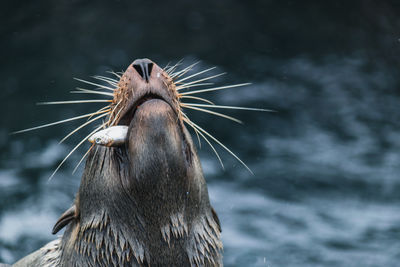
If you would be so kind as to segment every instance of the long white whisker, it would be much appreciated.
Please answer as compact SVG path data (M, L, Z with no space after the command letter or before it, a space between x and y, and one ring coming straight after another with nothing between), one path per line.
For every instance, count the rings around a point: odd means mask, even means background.
M75 88L79 91L72 91L69 93L79 93L77 94L81 93L94 94L110 96L113 96L113 94L111 93L96 91L87 89L79 88Z
M206 104L190 103L180 103L183 104L186 106L190 106L212 108L226 109L241 110L255 111L270 112L276 112L273 110L257 108L242 107L236 106L232 106L216 105L214 104L210 105Z
M173 73L178 66L181 65L181 64L183 60L182 58L181 60L180 60L173 66L168 69L168 71L165 71L169 74Z
M170 66L170 62L171 64L170 60L165 67L163 69L164 71L168 71L167 70Z
M93 78L100 79L104 81L108 81L112 82L116 84L120 81L119 80L109 77L100 75L97 75L93 76Z
M193 74L184 78L183 78L179 80L175 82L177 83L182 83L184 81L196 76L200 75L204 73L212 70L216 68L217 67L214 67L207 69Z
M169 74L170 76L173 80L177 78L182 76L191 70L191 66L189 66L182 70Z
M114 88L113 88L99 84L92 82L84 80L78 78L74 78L75 80L85 83L95 86L99 87L100 88L106 89L112 91L114 91Z
M114 125L115 121L117 120L118 116L123 109L121 108L117 113L111 124L109 124L110 126ZM115 110L122 101L121 99L114 108L112 112L116 111ZM111 119L111 116L110 117Z
M193 91L192 91L181 93L181 95L187 95L201 93L212 91L222 90L225 89L238 87L250 85L252 83L241 83L243 84L238 84L223 86L219 87L209 88Z
M235 154L229 149L221 142L217 139L202 128L198 125L192 122L195 127L199 130L205 134L213 140L222 147L228 152L242 164L250 173L254 175L254 174L248 166Z
M83 144L86 140L88 138L94 133L101 129L103 126L102 124L101 126L97 128L94 130L79 142L69 153L62 161L57 167L50 177L49 176L49 181L52 178L64 163L78 147Z
M221 117L234 121L238 123L243 124L243 122L233 117L220 113L212 111L205 109L194 107L190 106L182 105L183 107L200 111L208 113Z
M114 75L119 79L121 78L121 75L120 75L113 71L108 71L106 72Z
M200 150L201 148L201 141L199 135L199 131L188 123L195 132L199 145Z
M40 102L36 104L38 105L49 105L66 104L72 104L89 103L97 103L112 102L112 100L96 99L94 100L82 100L64 101L60 101L44 102Z
M91 150L94 146L94 144L92 144L92 145L88 150L82 157L74 169L72 173L73 174L74 174L82 162L86 157Z
M94 79L100 80L106 82L112 86L115 87L117 87L118 81L112 79L107 77L99 76L93 76Z
M11 133L14 134L26 132L43 128L48 127L55 125L60 124L67 122L84 118L89 117L100 113L98 112L93 112L95 113L91 113L70 118L59 121L54 122L43 125L38 126L22 130Z
M199 63L201 62L199 61L197 62L196 62L187 67L182 70L171 74L171 78L175 78L180 77L184 75L189 71L192 70L193 67Z
M212 149L217 157L221 165L222 169L224 169L224 165L221 158L215 148L207 138L199 131L198 132L208 144ZM186 117L188 119L184 121L186 122L195 130L197 125Z
M192 128L194 130L197 137L197 138L199 145L200 150L201 148L201 143L199 135L198 130L192 126L188 123ZM183 116L184 116L183 120L185 121L189 120L190 121L186 114L185 115L182 111Z
M183 96L179 98L187 98L194 99L208 103L212 105L213 105L215 104L211 101L207 99L199 97L191 96Z
M183 85L189 85L198 83L203 81L212 79L226 74L227 73L221 73L219 74L207 77L197 80L186 83ZM178 83L177 81L176 84Z
M106 105L108 106L105 106L96 111L93 115L88 118L89 121L92 117L93 116L99 114L104 112L102 111L106 110L106 112L109 112L111 110L110 105Z
M78 127L65 136L62 140L59 141L59 145L60 144L63 142L72 135L84 127L99 119L108 115L108 113L104 113L106 114L102 114L90 120L89 120Z
M194 84L186 86L186 84L181 85L177 86L176 87L176 88L178 91L183 89L190 88L194 87L203 86L213 85L215 83L200 83L198 84Z

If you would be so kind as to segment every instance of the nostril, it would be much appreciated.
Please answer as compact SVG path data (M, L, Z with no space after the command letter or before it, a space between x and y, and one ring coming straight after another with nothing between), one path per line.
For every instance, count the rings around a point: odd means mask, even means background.
M148 63L147 66L146 71L147 69L147 76L148 78L152 75L151 74L153 66L153 63Z
M133 66L140 76L147 82L148 82L150 75L151 77L151 72L154 64L153 63L153 62L148 59L138 59L133 62Z
M133 66L141 77L145 79L144 72L145 74L145 71L143 65L139 64L141 65L138 64L137 65L133 65Z

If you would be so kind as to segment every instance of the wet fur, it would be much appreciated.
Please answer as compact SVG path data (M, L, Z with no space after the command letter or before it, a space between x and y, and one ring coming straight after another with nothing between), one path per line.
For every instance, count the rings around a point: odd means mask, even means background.
M79 193L79 198L76 204L79 208L79 220L71 224L62 238L62 247L61 262L76 262L76 266L81 266L90 261L102 266L138 266L142 265L187 266L214 266L220 264L222 244L220 240L220 227L209 203L207 189L197 157L194 155L193 166L187 169L185 161L176 162L183 157L181 150L171 150L167 140L176 140L163 134L168 134L162 123L162 131L153 130L154 136L147 137L155 142L146 142L145 153L140 154L139 164L131 164L127 151L132 147L112 148L97 147L89 154Z
M222 243L220 239L221 230L217 215L209 203L208 190L197 154L190 135L183 124L175 107L176 99L171 96L170 101L151 100L136 110L134 116L130 119L129 110L125 104L125 109L118 121L129 121L128 142L122 147L110 147L96 146L89 152L79 190L73 207L63 214L55 226L53 233L66 226L65 232L61 238L48 244L43 248L21 260L14 266L205 266L222 266ZM120 81L130 80L123 86L131 86L132 82L140 84L135 78L130 66L127 71L128 76ZM131 99L135 98L135 91L131 90L117 92ZM172 89L168 86L162 94L173 95ZM168 81L163 84L156 80L161 87L168 85ZM141 87L147 90L154 90L147 85Z

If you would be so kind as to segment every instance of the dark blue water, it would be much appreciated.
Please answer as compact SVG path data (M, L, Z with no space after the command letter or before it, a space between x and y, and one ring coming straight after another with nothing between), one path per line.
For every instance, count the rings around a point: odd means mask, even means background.
M86 134L82 133L60 146L57 141L79 124L75 123L19 135L8 135L13 131L85 113L99 107L95 105L43 107L34 104L43 101L80 99L67 91L83 85L71 78L76 77L87 79L92 75L107 75L106 70L122 71L136 58L149 57L162 66L185 57L184 66L201 59L199 70L217 65L217 72L229 72L215 81L217 85L249 82L253 85L203 95L220 104L272 108L276 113L233 111L225 112L244 121L242 125L196 112L189 112L191 118L221 140L254 170L252 175L227 153L219 149L225 164L225 171L204 141L199 152L208 184L211 201L221 219L225 249L224 262L226 266L397 266L400 259L400 83L400 5L396 2L358 1L329 3L321 1L204 1L197 3L182 1L145 2L121 1L93 4L82 1L9 2L4 4L1 13L1 49L0 94L3 112L0 121L0 262L11 263L55 238L49 233L56 219L72 202L80 182L81 168L72 176L72 171L89 144L74 154L51 181L48 177L76 142Z

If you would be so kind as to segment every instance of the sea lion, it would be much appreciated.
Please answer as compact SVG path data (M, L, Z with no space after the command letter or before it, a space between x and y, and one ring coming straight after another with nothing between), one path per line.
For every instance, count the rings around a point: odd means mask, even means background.
M113 109L109 116L110 126L117 125L128 126L127 139L121 146L106 147L94 144L88 155L80 186L73 206L62 215L53 229L54 234L62 228L67 227L62 237L51 242L42 248L17 262L12 266L222 266L222 253L223 247L220 237L221 229L218 216L210 204L207 187L198 156L190 135L183 123L184 117L181 110L176 85L166 71L148 59L138 59L133 62L122 75L113 94Z

